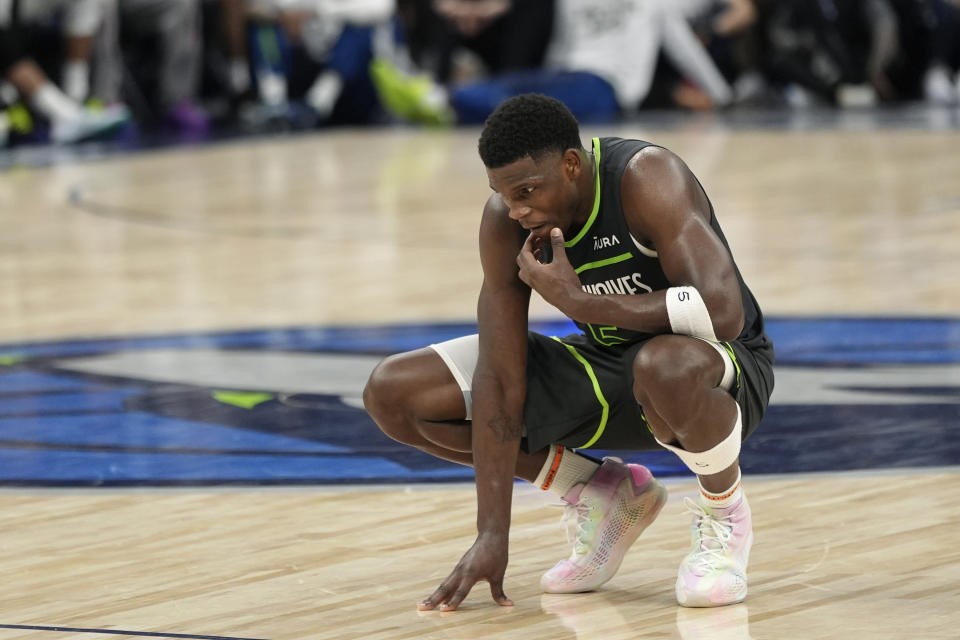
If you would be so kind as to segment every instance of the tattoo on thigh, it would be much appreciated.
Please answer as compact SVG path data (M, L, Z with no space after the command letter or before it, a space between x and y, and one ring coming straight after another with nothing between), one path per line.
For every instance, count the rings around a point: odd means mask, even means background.
M489 421L489 425L498 439L499 443L504 443L519 440L522 434L522 426L520 422L512 419L502 414L494 417Z

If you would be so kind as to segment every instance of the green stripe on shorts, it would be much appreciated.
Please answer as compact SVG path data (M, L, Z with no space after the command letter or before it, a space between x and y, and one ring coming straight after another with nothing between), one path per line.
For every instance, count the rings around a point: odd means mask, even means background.
M577 448L588 448L597 442L602 435L605 429L609 415L609 405L604 396L598 380L589 362L572 346L562 342L563 341L553 335L552 338L564 346L577 361L581 363L590 379L596 396L602 408L602 415L596 432L590 440Z
M730 342L720 342L720 345L723 347L730 357L735 367L735 388L730 391L735 394L740 387L741 383L741 369L735 353Z

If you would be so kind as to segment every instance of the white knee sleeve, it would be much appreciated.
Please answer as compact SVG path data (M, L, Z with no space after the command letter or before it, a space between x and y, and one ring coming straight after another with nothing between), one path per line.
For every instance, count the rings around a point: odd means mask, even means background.
M671 330L674 334L691 336L717 342L710 315L702 298L697 289L691 286L670 287L666 291L666 304Z
M736 461L740 454L742 438L742 425L740 407L736 404L737 416L732 431L723 441L706 451L697 453L689 452L684 449L658 441L663 447L673 452L697 475L710 475L718 473L729 467Z

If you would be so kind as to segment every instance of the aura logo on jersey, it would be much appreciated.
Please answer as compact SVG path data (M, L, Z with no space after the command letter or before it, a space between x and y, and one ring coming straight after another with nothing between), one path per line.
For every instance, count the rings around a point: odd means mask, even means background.
M619 238L614 235L612 236L593 236L593 250L599 250L605 248L612 247L620 244Z

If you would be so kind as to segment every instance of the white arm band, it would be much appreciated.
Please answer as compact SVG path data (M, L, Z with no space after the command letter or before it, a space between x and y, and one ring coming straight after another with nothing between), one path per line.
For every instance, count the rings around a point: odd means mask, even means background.
M714 342L718 341L715 334L710 316L705 304L697 289L691 286L670 287L666 291L666 306L671 329L674 334L685 335L700 338Z

